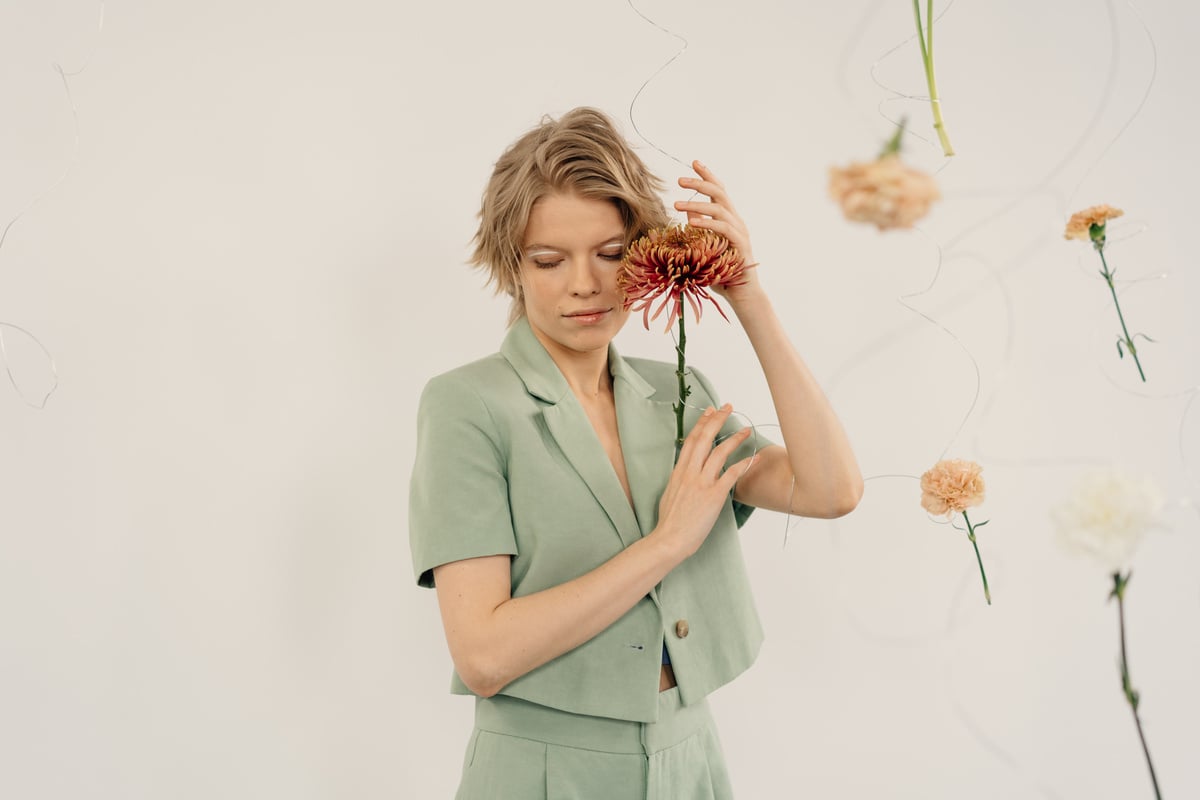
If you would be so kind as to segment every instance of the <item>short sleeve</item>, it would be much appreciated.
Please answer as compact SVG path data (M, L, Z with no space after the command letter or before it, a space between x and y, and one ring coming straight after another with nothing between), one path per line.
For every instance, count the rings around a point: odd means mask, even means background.
M410 484L409 511L409 537L415 576L420 586L433 587L432 569L438 565L469 558L502 554L517 555L508 496L506 461L491 414L478 394L462 380L449 373L430 380L422 394L418 411L416 456Z
M776 444L756 429L746 441L740 445L728 459L727 463L732 464L749 457L767 447ZM698 369L689 368L707 399L695 396L689 401L689 405L711 405L718 409L722 403L709 381ZM754 511L754 507L734 500L733 507L737 527L742 527ZM735 413L726 422L718 435L718 442L737 432L745 426Z

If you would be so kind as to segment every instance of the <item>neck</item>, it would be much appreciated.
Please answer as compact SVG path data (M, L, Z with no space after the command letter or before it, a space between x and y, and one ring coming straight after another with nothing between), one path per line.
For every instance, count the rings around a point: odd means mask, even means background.
M559 370L563 375L570 389L580 400L595 399L605 394L610 394L612 387L607 346L594 351L582 352L570 350L561 346L555 342L542 337L537 330L533 329L535 335L545 348Z

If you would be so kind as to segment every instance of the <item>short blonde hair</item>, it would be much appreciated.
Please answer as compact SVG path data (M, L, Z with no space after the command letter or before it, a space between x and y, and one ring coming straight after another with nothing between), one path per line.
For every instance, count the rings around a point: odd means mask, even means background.
M626 245L652 228L668 225L669 218L661 200L662 182L652 174L602 111L584 106L567 112L557 121L548 116L509 147L498 160L482 197L479 227L474 239L473 265L486 271L497 292L511 296L510 323L525 313L519 278L523 239L532 207L538 199L553 193L574 193L584 197L611 201L619 210L625 226Z

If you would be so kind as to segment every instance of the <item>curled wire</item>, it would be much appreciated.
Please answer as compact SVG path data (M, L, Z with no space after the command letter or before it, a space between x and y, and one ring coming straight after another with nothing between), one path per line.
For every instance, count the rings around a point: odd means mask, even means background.
M52 354L40 339L30 331L17 324L0 320L0 360L9 382L23 402L36 409L42 410L59 385L57 368ZM58 62L53 62L52 67L60 77L71 115L73 128L73 140L67 160L62 171L49 187L34 195L31 200L8 221L0 232L0 253L16 223L64 183L75 166L80 148L80 121L69 79L81 74L90 63L104 26L105 2L100 2L99 7L99 16L95 38L92 43L92 49L79 67L73 70L67 70ZM31 400L14 373L10 361L4 328L16 331L33 342L46 360L51 378L50 388L39 399Z

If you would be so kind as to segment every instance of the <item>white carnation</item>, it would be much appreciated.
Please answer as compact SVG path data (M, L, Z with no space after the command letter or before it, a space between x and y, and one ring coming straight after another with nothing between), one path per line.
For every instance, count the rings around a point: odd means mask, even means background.
M1119 572L1128 565L1142 537L1148 529L1159 524L1158 517L1164 505L1164 495L1149 478L1132 476L1114 469L1107 469L1086 474L1079 482L1073 495L1050 513L1061 538L1070 549L1087 553L1100 561L1112 572Z

